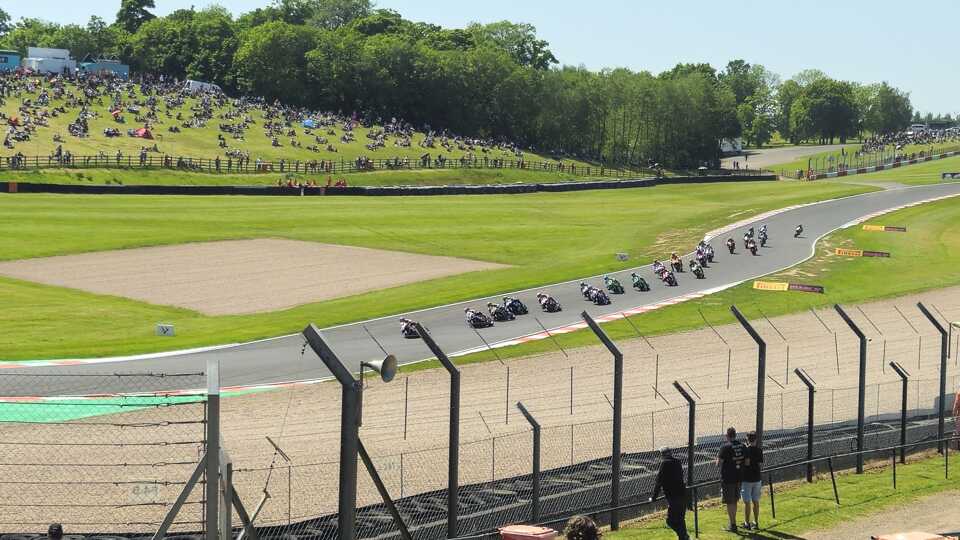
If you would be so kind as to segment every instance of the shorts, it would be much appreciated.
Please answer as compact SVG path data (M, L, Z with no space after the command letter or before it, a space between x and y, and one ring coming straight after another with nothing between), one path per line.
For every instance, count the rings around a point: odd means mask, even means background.
M757 481L755 482L741 482L741 497L744 502L759 502L762 490L762 481Z
M724 504L736 504L740 499L740 482L736 483L725 483L721 484L722 500Z

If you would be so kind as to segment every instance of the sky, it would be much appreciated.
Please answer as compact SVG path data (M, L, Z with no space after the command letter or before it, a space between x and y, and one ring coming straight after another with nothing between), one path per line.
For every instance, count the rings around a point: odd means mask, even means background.
M960 18L960 3L955 0L920 0L915 4L889 0L858 1L840 0L685 0L663 1L639 0L599 0L595 2L564 0L376 0L377 7L395 10L408 19L459 28L473 22L491 22L504 19L534 24L561 63L597 69L622 67L659 73L678 63L706 62L720 69L733 58L761 64L785 79L802 70L816 67L832 77L866 83L885 81L910 93L915 108L925 112L960 114L960 63L953 27ZM84 23L93 13L113 22L120 0L0 0L0 6L14 18L35 17L61 23ZM217 2L237 14L267 5L271 0L155 0L157 15L193 6L198 9Z

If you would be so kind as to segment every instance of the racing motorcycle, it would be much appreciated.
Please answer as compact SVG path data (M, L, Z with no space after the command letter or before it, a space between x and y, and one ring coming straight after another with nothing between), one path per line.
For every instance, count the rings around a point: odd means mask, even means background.
M711 244L707 244L704 249L706 256L707 260L709 263L713 263L714 261L715 254L714 249Z
M732 238L728 238L726 242L726 247L727 245L728 250L731 255L735 253L735 242Z
M794 235L794 238L798 238L800 237L804 230L802 224L801 224L796 227Z
M503 305L508 311L514 315L525 315L529 312L526 306L521 300L511 297L507 296L503 298Z
M668 286L677 286L678 282L673 272L665 271L660 276L663 282Z
M701 264L697 264L695 261L691 260L690 263L690 271L695 275L697 279L705 279L705 274L703 268Z
M682 259L678 257L671 257L671 266L673 269L673 271L683 273L683 266Z
M616 278L612 278L609 276L604 276L603 280L606 287L611 293L616 294L624 294L625 290L621 283Z
M493 320L485 314L479 311L469 308L465 308L465 320L469 327L476 329L485 328L494 326Z
M747 243L747 248L751 253L752 255L756 256L757 254L757 250L758 250L756 242L752 239L750 239Z
M544 293L538 293L537 295L538 303L540 304L542 311L549 313L553 313L562 311L562 306L556 299Z
M405 318L400 318L400 327L402 336L407 339L416 339L420 337L419 333L415 327L414 323L415 322Z
M588 284L584 282L580 282L580 287L581 293L585 300L591 300L591 290L594 288Z
M765 248L768 240L768 236L764 229L763 231L759 232L760 246Z
M594 304L599 306L608 305L612 302L609 297L602 289L591 287L591 293L589 298Z
M492 302L488 302L487 306L489 314L494 321L501 322L511 321L515 319L515 315L508 310L505 306Z
M646 292L650 291L650 287L646 280L642 277L636 273L631 273L631 277L634 288L642 292Z

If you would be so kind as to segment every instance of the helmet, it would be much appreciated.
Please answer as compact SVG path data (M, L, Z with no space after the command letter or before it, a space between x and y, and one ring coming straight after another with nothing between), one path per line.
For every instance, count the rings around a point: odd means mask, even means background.
M467 313L471 310L469 309L471 308L467 307L465 309L464 307L464 312Z

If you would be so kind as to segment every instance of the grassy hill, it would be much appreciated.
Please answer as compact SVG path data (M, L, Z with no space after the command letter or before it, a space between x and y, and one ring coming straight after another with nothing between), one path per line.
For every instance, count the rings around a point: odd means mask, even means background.
M196 98L185 98L182 103L160 98L155 121L142 117L148 110L146 97L133 87L122 92L121 121L111 114L112 100L109 94L95 99L89 109L88 137L72 136L68 126L77 120L81 108L69 98L82 96L78 88L68 83L63 97L54 97L47 83L8 97L0 109L4 119L16 118L33 126L29 141L12 141L13 148L0 148L0 158L24 153L29 169L42 168L45 174L24 177L20 172L7 179L27 181L80 181L136 183L158 183L153 171L138 170L135 174L109 174L105 168L138 167L141 149L147 147L147 161L159 167L165 155L171 157L175 165L179 157L205 160L203 168L208 171L215 166L208 161L221 158L221 173L235 174L239 155L249 157L243 175L228 179L183 179L185 183L275 183L280 173L279 160L284 160L283 173L295 173L293 178L325 178L328 171L306 173L305 163L325 161L333 165L337 174L363 158L374 160L380 172L380 160L395 160L415 167L428 154L430 166L444 168L436 161L441 155L447 167L490 167L493 160L504 160L504 167L482 173L430 171L422 178L428 183L527 181L533 176L564 179L600 176L598 168L582 161L556 159L524 150L518 151L508 145L479 144L434 136L431 148L425 145L429 135L417 131L408 138L385 133L382 147L369 147L384 130L381 126L365 127L357 123L347 128L348 120L316 117L322 125L308 130L299 119L290 121L271 116L269 107L245 107L232 100L212 104L212 118L197 121L194 116L202 110ZM385 170L374 183L421 183L418 175L410 174L408 167ZM49 158L59 147L73 155L73 166L64 167ZM154 138L150 140L128 136L128 132L149 125ZM260 171L270 178L246 177L246 173L257 172L257 160L273 163ZM42 106L39 97L45 88L51 97ZM243 127L236 136L220 126ZM121 135L108 138L103 131L116 128ZM521 158L527 166L522 170L513 170ZM86 172L77 176L73 169L82 167ZM267 132L272 122L280 132ZM221 147L218 135L222 133L226 147ZM395 171L397 180L384 181ZM353 177L352 184L368 183Z

